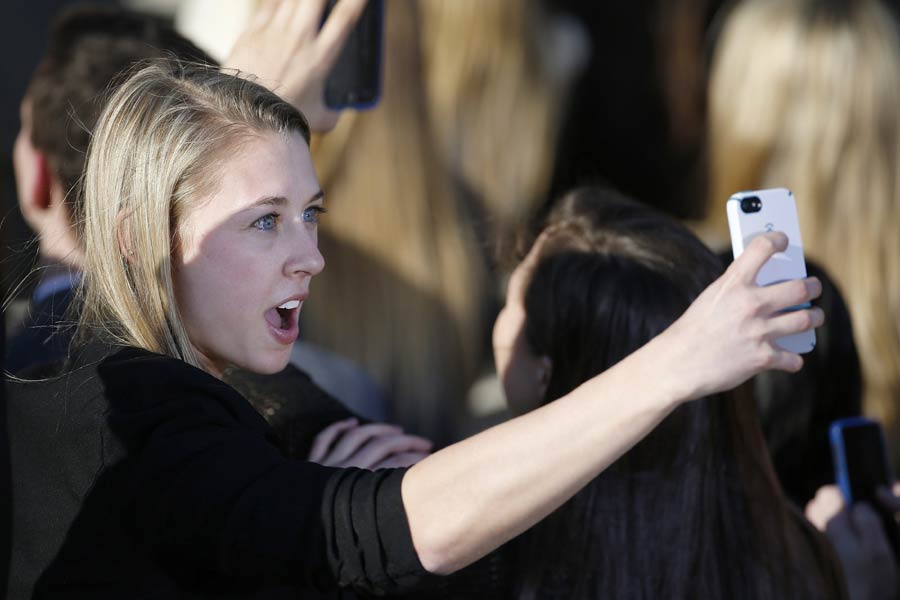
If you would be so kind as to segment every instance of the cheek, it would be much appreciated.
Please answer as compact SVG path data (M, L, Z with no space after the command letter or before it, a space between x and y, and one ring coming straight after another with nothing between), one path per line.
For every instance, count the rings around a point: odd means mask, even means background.
M25 134L20 132L15 141L13 149L13 166L15 178L15 182L20 195L24 194L25 190L30 175L27 168L27 162L28 140L25 139Z
M214 233L208 236L198 235L180 236L179 246L173 257L173 280L177 297L182 309L191 320L205 321L213 318L220 319L237 310L245 301L240 300L255 286L242 284L249 281L253 273L246 260L238 251L239 245L218 239Z

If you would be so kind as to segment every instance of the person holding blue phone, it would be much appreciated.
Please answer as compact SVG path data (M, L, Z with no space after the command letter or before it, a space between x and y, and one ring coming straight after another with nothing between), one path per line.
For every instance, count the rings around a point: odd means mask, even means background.
M896 497L897 489L891 490L892 476L880 423L863 417L838 419L831 424L829 434L832 450L836 485L822 486L806 507L807 517L828 536L840 557L852 598L862 600L895 599L900 593L900 527L896 518L900 510L900 498Z

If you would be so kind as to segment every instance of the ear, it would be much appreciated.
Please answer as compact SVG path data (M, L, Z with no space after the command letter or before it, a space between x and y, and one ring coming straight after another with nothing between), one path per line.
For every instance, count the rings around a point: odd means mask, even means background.
M116 235L120 253L125 260L130 264L133 262L134 254L134 247L126 226L126 222L130 217L130 211L122 209L117 213L116 220Z
M25 158L31 165L26 172L28 181L22 182L27 192L20 199L24 210L31 214L40 213L49 209L52 204L52 196L51 192L53 177L46 155L38 150L32 149Z
M541 399L545 397L553 372L553 363L549 356L541 355L538 360L537 374L538 378L538 387Z

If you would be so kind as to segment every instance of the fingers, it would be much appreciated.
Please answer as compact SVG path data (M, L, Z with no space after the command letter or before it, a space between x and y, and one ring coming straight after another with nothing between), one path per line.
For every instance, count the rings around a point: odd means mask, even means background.
M825 531L828 522L844 508L844 499L838 487L834 485L826 485L818 489L816 494L812 500L808 503L805 509L805 514L808 520L821 531Z
M728 270L733 272L740 280L746 283L753 283L762 267L773 255L786 249L788 245L788 239L786 235L780 232L767 232L756 237L747 247L744 251L732 264Z
M789 312L772 317L768 322L767 327L767 336L774 340L775 338L800 333L810 329L820 327L824 322L824 312L818 307L814 308L798 310Z
M275 25L286 25L291 22L291 17L299 3L295 0L281 0L281 1L274 10L274 14L270 22Z
M322 27L317 42L317 55L320 66L327 71L331 69L345 43L347 37L359 18L366 5L367 0L339 0L330 13L325 23Z
M382 423L359 425L357 419L353 418L334 423L317 435L308 460L328 466L343 467L356 467L369 469L393 466L409 466L419 461L431 451L432 443L425 438L404 433L400 427Z
M305 36L313 34L318 30L326 4L326 0L305 0L298 2L294 0L294 4L296 8L290 22L291 31L301 36Z
M765 366L766 370L778 370L790 373L796 373L802 369L804 362L803 358L799 354L776 348L772 350L770 359Z
M276 10L282 2L279 0L261 0L258 4L247 30L256 30L267 26L272 20L275 14Z
M359 426L345 433L334 446L328 457L328 464L334 465L357 466L346 464L347 459L357 452L362 446L374 438L386 435L402 435L402 429L397 426L380 423Z
M805 304L821 295L822 287L820 280L814 276L809 278L787 281L760 288L758 292L761 315L769 315L797 306Z
M345 432L357 426L358 422L356 418L345 419L334 423L323 430L316 436L308 457L308 461L321 463L327 455L335 440Z
M352 466L370 469L376 468L392 457L408 453L425 454L431 449L431 441L421 437L407 434L387 435L371 438L358 452L343 461L342 466Z

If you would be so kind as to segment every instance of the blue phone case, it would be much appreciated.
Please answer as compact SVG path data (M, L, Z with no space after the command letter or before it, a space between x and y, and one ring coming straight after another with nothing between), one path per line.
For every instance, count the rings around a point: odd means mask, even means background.
M880 453L885 472L885 481L890 482L892 478L887 457L883 434L880 426L876 421L863 417L850 417L832 422L829 428L829 435L832 451L836 481L848 506L857 500L853 495L844 437L845 430L861 426L873 426L877 427L880 440Z

